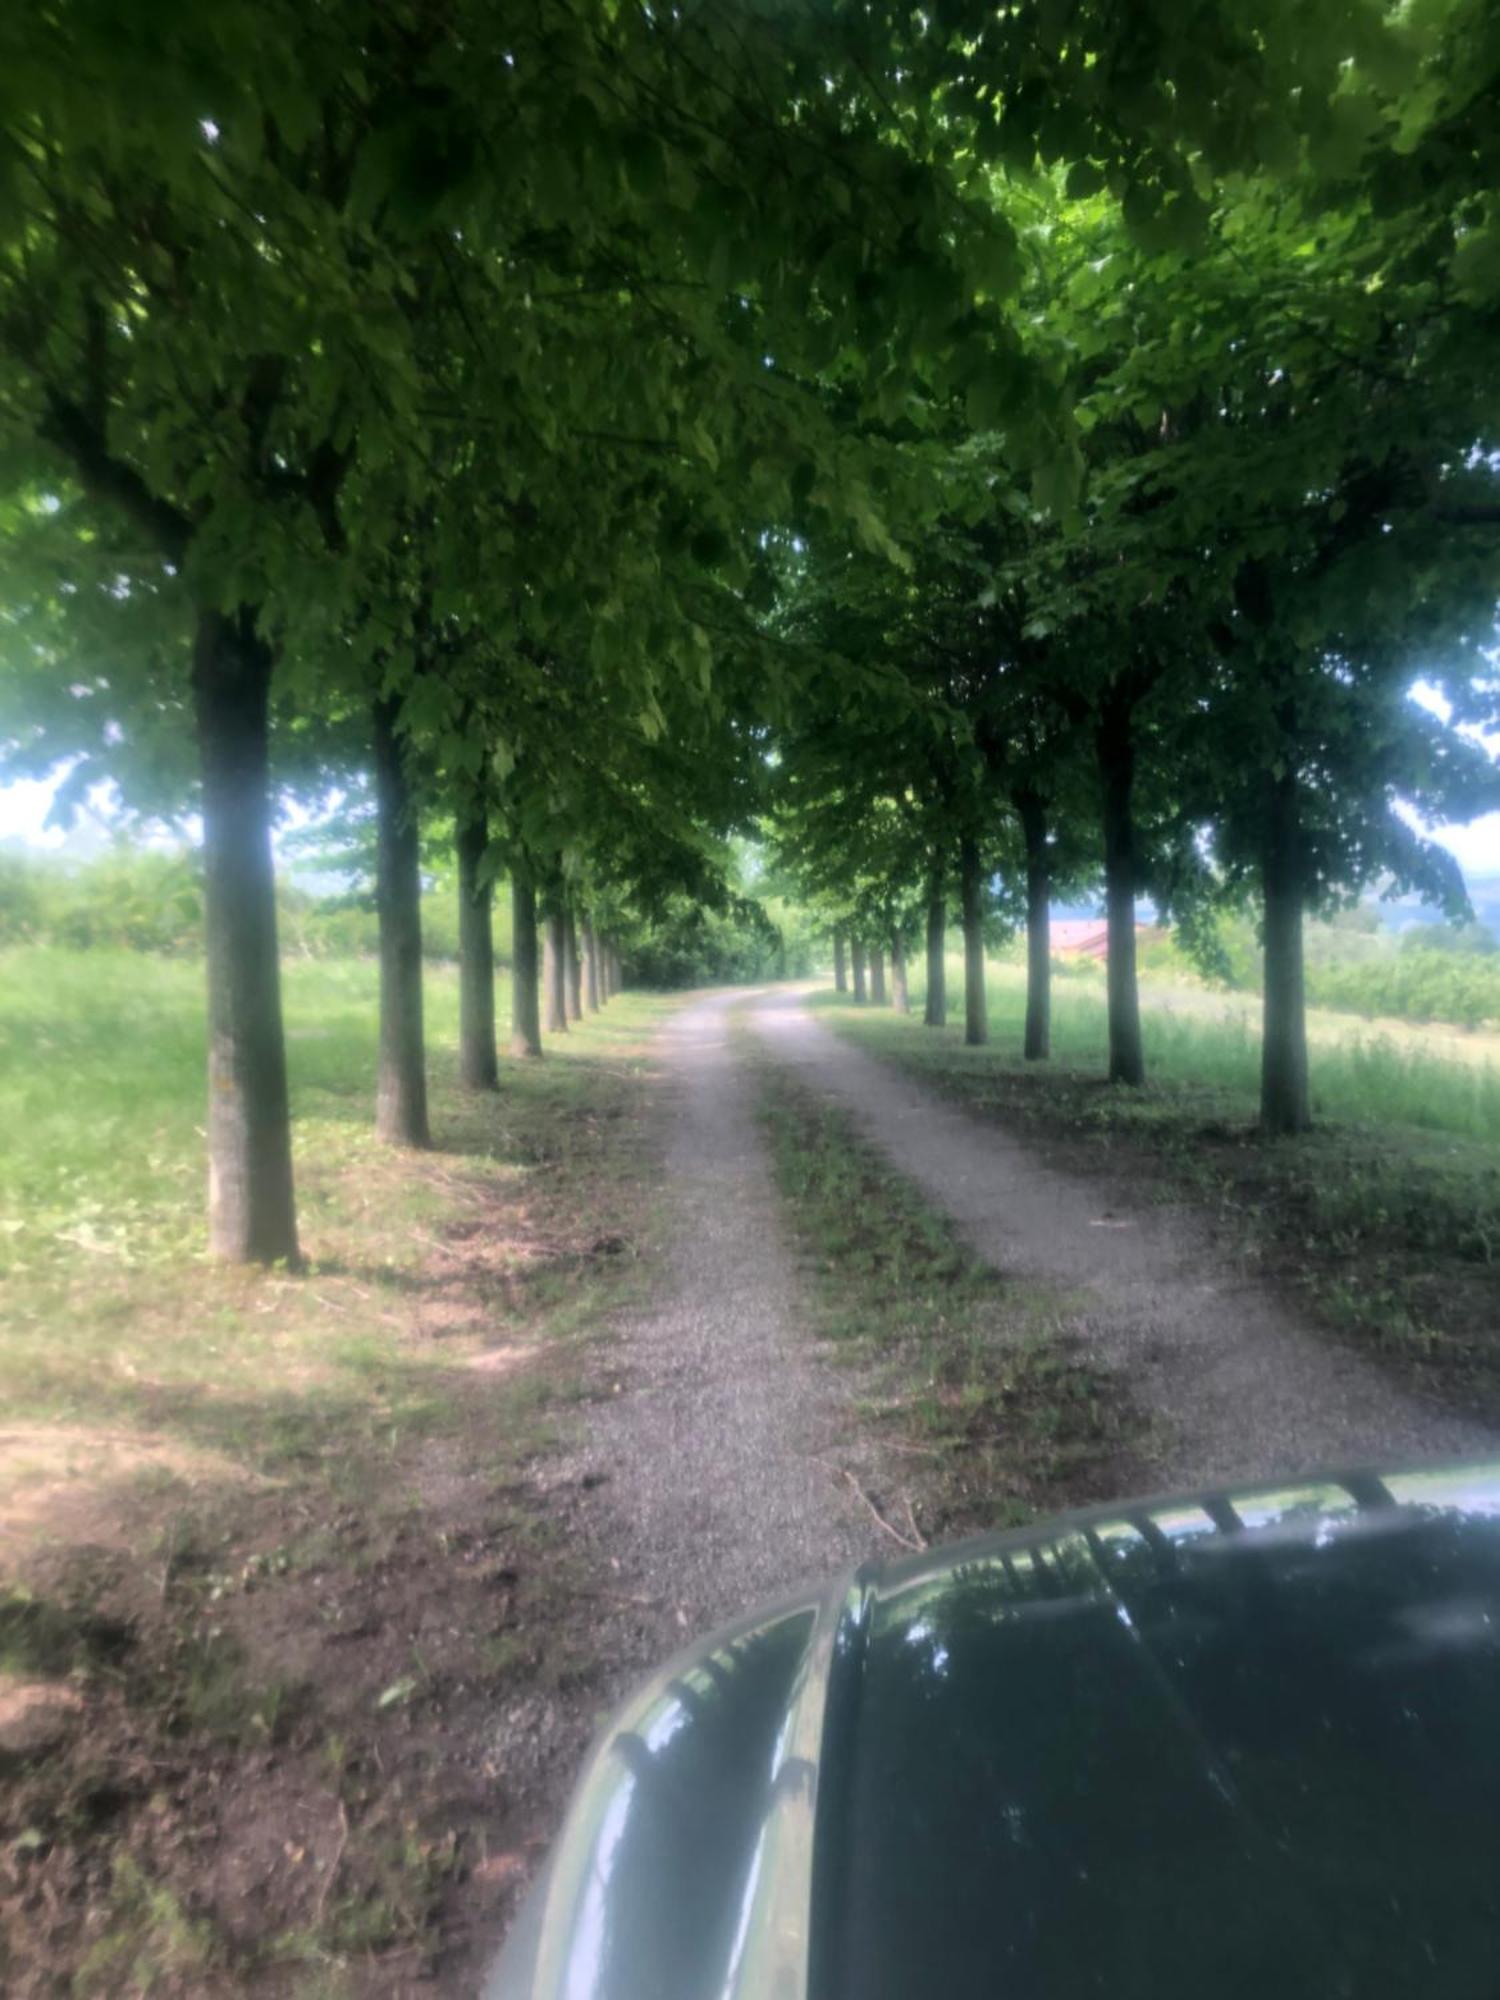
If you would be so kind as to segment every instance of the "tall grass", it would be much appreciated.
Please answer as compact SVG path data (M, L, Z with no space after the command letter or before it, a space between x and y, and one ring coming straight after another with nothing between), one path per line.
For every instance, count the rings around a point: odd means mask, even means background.
M1403 1030L1400 1039L1350 1020L1335 1027L1324 1017L1310 1054L1315 1113L1342 1123L1405 1126L1500 1144L1500 1070L1492 1063L1459 1062L1423 1050L1421 1030ZM1172 1004L1170 996L1143 980L1141 992L1143 1033L1149 1078L1177 1093L1203 1092L1251 1115L1259 1087L1260 1035L1254 1016L1235 1000L1216 1008L1211 995L1197 995L1191 1011ZM1102 980L1078 976L1053 981L1053 1062L1058 1068L1102 1073L1107 1061L1107 1012ZM1025 969L1002 964L989 967L987 979L991 1059L1023 1067L1020 1055L1025 1005ZM962 966L957 960L949 965L950 1020L962 1018ZM920 974L913 982L913 1008L920 1013L926 990Z

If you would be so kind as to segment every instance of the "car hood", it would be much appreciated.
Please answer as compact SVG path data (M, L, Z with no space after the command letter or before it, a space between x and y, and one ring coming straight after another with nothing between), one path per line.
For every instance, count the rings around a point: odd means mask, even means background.
M1500 1465L1311 1481L1093 1510L852 1575L757 1614L677 1658L630 1701L598 1740L553 1854L486 1989L487 2000L914 2000L1107 1994L1114 2000L1494 1998L1500 1959Z

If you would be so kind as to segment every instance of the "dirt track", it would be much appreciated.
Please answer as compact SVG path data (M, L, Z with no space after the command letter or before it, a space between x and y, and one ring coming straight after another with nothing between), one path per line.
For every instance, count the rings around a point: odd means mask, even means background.
M621 1391L593 1408L583 1477L601 1477L611 1533L659 1616L666 1644L700 1631L783 1589L889 1549L837 1474L851 1459L847 1384L818 1353L800 1323L797 1283L755 1109L753 1082L735 1045L731 1017L742 996L730 993L698 999L672 1018L660 1043L675 1101L665 1172L674 1234L669 1285L656 1307L625 1322L610 1361Z
M1159 1483L1170 1486L1258 1480L1333 1466L1460 1456L1494 1449L1494 1431L1409 1396L1370 1363L1294 1319L1260 1284L1226 1267L1192 1211L1145 1206L1107 1183L1050 1170L1023 1142L945 1102L814 1021L793 995L779 994L753 1008L753 1022L775 1057L848 1108L865 1134L958 1224L972 1247L1002 1272L1061 1288L1091 1349L1128 1382L1137 1404L1152 1420Z
M863 1557L894 1553L836 1477L842 1465L878 1481L879 1469L855 1434L844 1381L803 1332L797 1282L755 1113L753 1083L733 1030L740 1009L770 1056L850 1111L862 1132L956 1222L972 1248L1006 1274L1057 1289L1060 1310L1090 1352L1125 1380L1149 1423L1147 1454L1157 1486L1223 1484L1340 1466L1481 1454L1494 1448L1494 1433L1411 1397L1361 1357L1300 1324L1258 1284L1215 1260L1207 1232L1189 1210L1152 1208L1100 1182L1048 1169L1025 1144L955 1108L848 1043L811 1017L793 992L713 995L691 1004L666 1029L662 1048L676 1101L666 1175L676 1240L667 1296L623 1326L615 1360L621 1392L595 1409L584 1461L607 1479L606 1508L629 1570L645 1578L663 1644L697 1631L784 1587Z

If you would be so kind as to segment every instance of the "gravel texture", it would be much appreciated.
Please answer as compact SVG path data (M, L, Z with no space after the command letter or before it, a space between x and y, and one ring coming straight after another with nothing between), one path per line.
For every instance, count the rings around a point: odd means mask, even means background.
M731 1040L729 1012L745 995L729 993L697 1000L671 1019L659 1045L677 1101L665 1170L675 1229L669 1288L654 1309L624 1322L610 1363L621 1392L592 1408L583 1477L601 1480L611 1539L636 1592L666 1613L660 1629L682 1640L809 1579L826 1579L846 1564L895 1552L839 1477L839 1467L858 1462L849 1442L848 1388L802 1326L795 1268L756 1111L753 1079Z
M1415 1398L1357 1353L1302 1324L1261 1285L1226 1266L1202 1220L1188 1210L1148 1206L1103 1178L1079 1178L1047 1168L1022 1141L948 1103L814 1020L793 993L780 992L757 1000L749 1018L773 1055L852 1112L860 1130L957 1223L969 1245L1002 1272L1063 1288L1072 1324L1093 1352L1127 1381L1138 1407L1153 1419L1155 1469L1166 1487L1232 1483L1377 1462L1389 1465L1494 1452L1496 1432Z

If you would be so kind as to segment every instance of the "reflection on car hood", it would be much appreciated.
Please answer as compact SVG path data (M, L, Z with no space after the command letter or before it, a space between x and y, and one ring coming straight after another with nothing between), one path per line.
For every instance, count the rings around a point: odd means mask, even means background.
M857 1574L747 1620L670 1664L616 1718L592 1755L557 1847L486 1990L490 2000L926 2000L1039 2000L1099 1992L1115 2000L1494 2000L1500 1977L1500 1466L1325 1481L1096 1510Z

